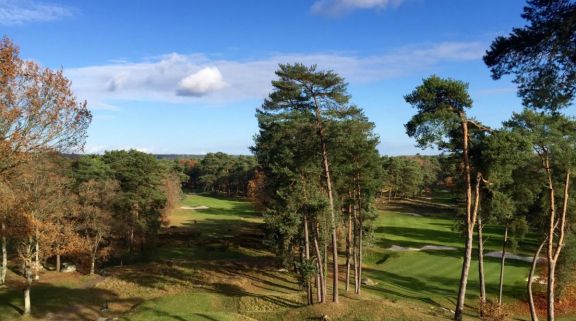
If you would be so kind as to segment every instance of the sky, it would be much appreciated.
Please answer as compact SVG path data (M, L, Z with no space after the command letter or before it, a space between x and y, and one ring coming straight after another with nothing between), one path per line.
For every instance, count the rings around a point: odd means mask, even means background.
M290 0L132 1L0 0L0 33L9 37L20 47L21 57L55 69L62 68L78 98L86 101L94 116L85 148L85 153L100 153L106 150L131 148L158 154L202 154L219 151L234 154L248 154L258 128L254 112L271 90L271 82L278 64L299 62L333 70L345 77L352 102L363 109L380 137L379 152L384 155L435 154L435 150L421 151L406 134L403 126L415 112L402 98L432 74L466 81L475 104L469 113L489 126L497 127L522 107L510 78L494 81L481 59L494 38L525 24L520 15L525 2L516 0Z

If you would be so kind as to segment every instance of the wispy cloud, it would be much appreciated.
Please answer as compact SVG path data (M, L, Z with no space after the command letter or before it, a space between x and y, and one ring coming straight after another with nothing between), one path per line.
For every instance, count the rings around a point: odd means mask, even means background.
M35 22L45 22L54 21L73 16L76 11L75 9L57 4L32 0L0 0L0 25L18 25Z
M170 54L138 62L126 62L69 69L64 71L72 81L73 88L80 99L88 99L89 105L105 109L111 109L121 101L141 101L179 103L187 102L224 103L264 98L271 89L270 81L275 77L274 73L279 63L289 63L300 62L308 65L317 64L320 69L332 69L345 77L347 81L353 84L365 83L405 76L420 72L444 62L454 62L481 59L486 45L480 42L445 42L436 44L409 46L378 55L365 56L343 53L279 54L260 59L247 61L225 60L213 60L206 56L197 54L192 55Z
M384 9L388 7L396 7L403 3L406 0L316 0L312 6L311 11L316 14L327 16L338 16L360 9Z

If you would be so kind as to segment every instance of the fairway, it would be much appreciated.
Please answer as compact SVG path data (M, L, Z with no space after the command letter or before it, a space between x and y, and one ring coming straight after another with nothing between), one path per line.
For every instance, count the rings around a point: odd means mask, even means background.
M463 245L464 240L453 228L454 223L449 216L455 214L449 210L445 212L431 207L427 213L425 208L416 213L406 208L402 212L397 210L380 210L376 219L373 244L367 251L365 274L380 283L370 289L376 292L391 297L412 299L435 305L453 309L462 265ZM505 283L504 287L505 303L524 296L526 278L528 273L529 263L513 260L507 260L505 270ZM496 258L485 258L485 270L487 291L490 299L495 299L498 291L500 260ZM477 253L475 249L468 285L468 301L474 305L478 299L478 284ZM485 253L500 250L502 237L499 230L487 227L485 234ZM428 245L453 247L457 250L438 250L397 252L388 250L393 245L412 248L419 248ZM526 251L529 243L521 243L520 248Z

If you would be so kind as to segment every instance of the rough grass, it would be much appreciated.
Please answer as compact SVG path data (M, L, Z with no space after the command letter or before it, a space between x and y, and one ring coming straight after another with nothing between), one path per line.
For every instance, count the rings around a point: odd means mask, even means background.
M107 278L94 279L75 274L68 275L45 273L40 283L34 285L32 292L33 320L94 320L102 314L98 309L104 302L109 301L110 309L106 316L119 316L126 321L181 321L186 320L239 321L255 321L319 320L324 314L337 321L416 320L449 320L454 304L461 265L462 239L452 229L451 211L448 200L440 207L431 206L429 201L410 203L404 202L382 209L375 222L375 232L366 252L364 275L378 283L365 289L362 297L344 293L341 283L341 304L304 306L304 294L295 278L288 273L280 271L275 258L263 245L262 219L249 202L212 197L207 195L188 195L181 205L190 207L205 206L209 209L193 210L176 209L170 217L170 227L161 230L157 248L149 257L148 261L121 267L107 268ZM523 262L507 261L505 297L507 304L516 304L522 296L528 264ZM9 289L0 289L0 320L14 320L19 318L21 303L20 278L12 275ZM477 270L474 262L470 274L468 302L466 320L477 320L474 310L477 300ZM440 245L457 247L458 251L393 252L385 250L393 245L419 247L426 245ZM487 291L492 298L497 294L498 260L486 258ZM487 227L487 251L500 250L500 229ZM518 248L520 252L530 252L533 245L529 239ZM414 213L422 216L410 216L405 213ZM519 321L525 316L516 316Z

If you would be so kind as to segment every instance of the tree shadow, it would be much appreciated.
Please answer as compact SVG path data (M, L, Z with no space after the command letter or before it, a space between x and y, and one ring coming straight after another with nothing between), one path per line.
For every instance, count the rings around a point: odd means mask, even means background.
M143 300L139 298L125 299L120 298L113 292L108 290L95 288L88 288L82 289L63 286L58 286L45 283L39 283L33 285L31 289L31 296L32 308L31 315L33 318L45 320L68 320L91 321L99 317L115 317L126 311L109 311L105 312L101 311L101 307L107 302L110 306L121 305L127 305L131 306ZM0 292L0 315L2 320L17 319L23 312L23 289L20 287L11 287Z

